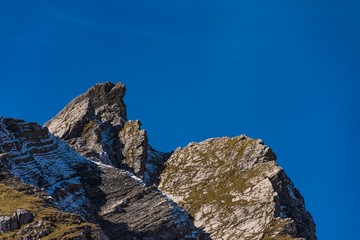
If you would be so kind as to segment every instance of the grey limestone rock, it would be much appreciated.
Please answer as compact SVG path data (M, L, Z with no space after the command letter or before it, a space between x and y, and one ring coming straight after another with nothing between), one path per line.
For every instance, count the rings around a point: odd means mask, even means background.
M121 83L102 83L90 88L88 91L72 100L62 111L44 125L53 134L64 140L83 156L97 162L128 170L134 172L138 177L143 178L146 176L146 183L150 185L158 181L158 177L161 170L162 166L168 155L158 152L149 145L146 131L142 129L140 121L127 120L126 106L123 100L125 93L125 86Z
M122 83L115 84L107 82L108 83L98 84L88 90L88 91L72 100L68 105L53 118L44 125L50 132L69 143L73 148L86 157L99 162L119 167L123 158L117 137L118 133L127 120L126 109L123 99L126 89Z
M23 209L17 209L16 213L17 219L18 222L20 226L24 225L30 222L34 219L34 215L31 213Z
M0 216L0 233L5 233L16 230L17 229L26 224L30 223L34 219L34 215L31 213L23 209L17 209L15 213L14 213L10 216Z
M135 121L129 120L131 121L126 122L125 126L121 129L118 135L122 149L122 153L124 157L123 163L134 171L135 174L142 177L144 174L146 161L147 159L148 139L145 130L140 129L141 125L140 121Z
M0 219L0 233L5 233L11 231L12 231L19 228L19 224L16 218L16 214L11 215L13 216L1 216Z
M146 131L142 129L140 121L127 120L126 107L124 103L125 88L123 84L103 83L96 85L70 102L62 111L45 124L45 128L33 123L27 123L21 120L0 118L0 165L2 172L27 184L43 189L51 198L50 204L61 210L78 214L88 221L101 224L95 239L265 239L299 239L316 240L315 225L311 216L305 208L304 199L289 178L276 162L276 154L260 140L252 139L244 135L232 138L228 137L209 139L199 143L191 143L170 153L160 152L150 146ZM6 217L0 217L0 232L19 227L19 221ZM31 217L19 209L20 223L27 222ZM47 235L51 229L44 228L35 236ZM29 227L37 229L38 222Z
M129 171L100 163L95 163L83 157L77 153L63 141L49 133L47 129L33 123L28 123L21 120L0 118L0 152L7 153L0 165L2 171L7 173L5 184L12 184L7 180L11 178L17 178L24 183L43 189L52 199L51 204L61 210L78 214L88 221L100 224L106 236L110 239L174 239L183 238L187 235L194 233L201 237L202 232L195 227L189 215L172 201L155 188L145 186L144 182ZM4 217L3 229L9 229L19 228L13 218ZM35 235L48 234L51 229L41 228ZM21 221L26 221L28 216L19 211ZM29 228L27 233L33 231Z
M306 211L303 199L298 191L276 162L276 155L260 140L254 140L243 135L238 137L210 139L200 143L190 143L186 148L178 148L169 158L162 173L159 187L161 191L167 195L191 214L197 227L202 228L214 239L276 239L282 237L289 239L303 238L312 240L316 239L314 223L310 214Z

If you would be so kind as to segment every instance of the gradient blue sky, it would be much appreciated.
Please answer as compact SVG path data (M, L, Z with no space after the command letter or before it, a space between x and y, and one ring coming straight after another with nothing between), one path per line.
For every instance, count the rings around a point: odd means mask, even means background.
M278 154L278 161L305 197L307 209L311 212L317 225L318 239L358 239L359 213L359 170L360 38L360 5L358 0L276 0L226 1L199 0L149 1L22 1L12 0L0 2L0 115L44 123L65 106L72 98L85 91L95 83L109 81L126 83L127 89L126 101L129 119L140 119L148 132L152 145L161 150L171 150L192 141L200 141L210 137L235 136L244 133L251 137L263 139Z

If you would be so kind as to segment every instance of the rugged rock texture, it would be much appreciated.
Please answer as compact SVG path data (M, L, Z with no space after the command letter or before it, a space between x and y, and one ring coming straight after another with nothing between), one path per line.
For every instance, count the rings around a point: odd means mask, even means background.
M185 238L186 235L193 234L201 237L202 233L195 228L188 214L160 192L152 187L146 187L142 180L126 170L99 163L96 164L78 154L64 142L51 134L46 129L34 123L27 123L23 121L14 119L0 118L0 137L1 167L5 184L13 185L9 179L17 177L24 183L43 188L53 200L51 204L61 210L79 214L89 221L100 223L106 235L111 239L132 239L136 238L159 239L170 239ZM46 234L53 234L54 229L49 229ZM39 225L30 227L34 229Z
M58 202L59 208L65 211L77 213L90 218L92 217L89 213L90 204L86 196L82 183L87 182L89 177L96 173L96 166L75 152L66 143L50 134L47 130L35 123L27 123L21 120L2 118L0 116L0 139L1 167L2 171L7 171L19 178L22 182L42 188Z
M172 153L161 153L150 146L146 131L141 129L140 121L128 121L124 101L125 88L123 84L104 83L96 85L72 101L43 128L35 123L27 123L21 120L0 117L0 229L6 229L0 239L38 239L44 236L49 239L232 239L316 239L315 228L311 215L305 210L303 197L275 161L277 156L262 141L249 138L244 135L233 138L210 139L200 143L190 143L186 148L178 148ZM21 225L18 217L11 215L20 208L34 215L34 219L29 222L21 217Z
M49 131L60 138L64 140L83 156L97 162L128 170L133 172L140 178L145 178L146 184L150 185L157 182L164 162L169 155L157 151L149 145L146 131L141 129L141 125L140 121L131 121L126 122L127 118L126 109L123 99L125 92L125 87L123 84L104 83L98 84L91 88L85 93L77 97L73 100L58 114L44 125L49 129Z
M10 216L0 216L0 233L4 233L15 230L19 228L23 225L30 223L34 218L33 214L23 209L18 209Z
M97 239L106 240L108 239L103 233L98 225L87 223L78 215L61 212L56 209L49 206L45 201L31 193L38 190L21 183L15 179L11 179L13 188L3 184L0 184L0 215L6 215L4 216L0 216L0 239L38 239L42 238L49 239ZM5 216L12 212L14 212L11 216ZM10 177L4 182L8 182L11 177ZM22 191L22 192L15 189L16 188ZM20 206L22 208L15 209Z
M126 114L126 107L123 101L126 87L122 84L105 83L96 85L83 94L77 97L73 100L58 114L44 125L48 128L50 132L68 142L75 150L91 160L97 161L119 167L124 159L122 155L117 137L118 133L125 123L127 119Z
M140 129L141 125L140 121L128 121L125 125L120 131L118 135L121 145L122 149L122 153L124 157L123 163L130 168L133 169L134 173L139 176L143 176L144 174L146 161L147 157L148 139L145 130Z
M199 237L203 234L195 228L191 220L189 215L154 187L147 187L139 181L139 179L130 173L111 167L105 166L101 166L101 174L102 184L96 191L92 192L94 205L99 211L101 218L100 223L103 227L104 232L112 239L182 239L189 234L193 234Z
M254 140L243 135L235 138L228 138L210 139L200 143L191 143L185 148L178 148L169 158L161 175L160 190L180 205L192 215L196 226L203 229L214 239L280 239L281 237L289 239L303 238L308 239L315 239L315 227L311 217L304 207L304 200L280 167L275 163L276 157L269 147L265 146L261 140Z
M145 171L144 176L144 181L147 185L151 185L152 184L157 186L159 183L159 178L162 171L164 167L164 165L167 160L171 155L171 153L160 152L153 148L149 145L147 149L147 158Z
M158 184L160 175L164 164L171 154L167 153L160 152L155 149L149 145L146 131L141 129L141 124L139 120L134 121L130 120L125 125L123 129L121 129L119 133L120 145L122 149L122 153L125 158L123 162L124 162L127 167L133 170L135 174L143 179L146 185Z

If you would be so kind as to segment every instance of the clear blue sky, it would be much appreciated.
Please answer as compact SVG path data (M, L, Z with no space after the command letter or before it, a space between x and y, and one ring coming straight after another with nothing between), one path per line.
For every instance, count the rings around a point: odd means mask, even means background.
M151 143L160 150L169 150L211 137L234 136L244 133L251 137L263 139L278 154L278 162L286 171L305 198L307 208L316 220L318 239L358 239L360 189L359 180L360 96L360 8L358 0L287 0L215 1L210 0L138 1L22 1L12 0L0 2L0 115L44 123L53 116L74 97L83 92L97 82L120 81L127 85L126 101L129 119L140 119L149 134Z

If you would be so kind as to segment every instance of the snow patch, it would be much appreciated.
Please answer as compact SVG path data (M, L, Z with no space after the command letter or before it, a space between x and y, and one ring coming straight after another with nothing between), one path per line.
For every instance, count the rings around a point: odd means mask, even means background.
M172 209L173 218L175 219L175 223L179 226L187 226L191 220L187 212L179 206L170 198L166 195L162 193L163 196L170 205L171 205Z
M286 211L286 206L281 205L280 207L280 211L279 216L282 218L287 218L287 214L285 213Z
M289 185L288 184L287 188L290 195L292 199L297 200L298 200L294 193L294 192L291 186Z
M92 162L99 166L109 168L115 168L111 165L105 164L101 162L93 161L91 159Z
M83 216L85 216L89 214L83 208L85 204L87 204L88 199L87 201L85 190L81 189L80 190L74 193L70 193L59 199L58 203L58 207L63 210L67 212L70 212L79 214Z
M30 138L29 135L42 131L41 127L33 124L18 122L16 123L24 135L17 136L7 128L3 118L0 118L0 151L7 153L8 162L11 168L11 173L23 182L40 188L44 188L51 198L56 196L58 205L62 210L81 214L86 213L83 207L87 202L85 191L81 187L81 182L76 169L85 168L90 168L91 166L89 161L76 152L65 142L49 133L40 138ZM67 188L73 186L79 189L75 192L68 192ZM60 190L62 194L58 194Z
M146 186L143 180L132 173L128 171L125 171L127 175L131 177L133 179L137 181L144 187Z

